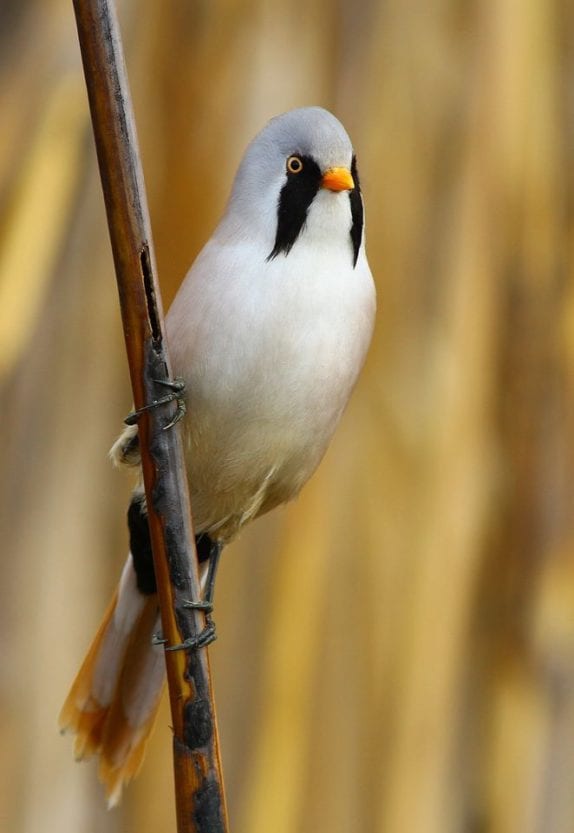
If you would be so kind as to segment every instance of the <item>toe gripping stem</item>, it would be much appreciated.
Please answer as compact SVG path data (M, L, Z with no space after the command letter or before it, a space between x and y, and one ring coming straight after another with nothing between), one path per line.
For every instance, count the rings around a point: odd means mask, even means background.
M163 386L169 389L169 393L140 408L133 411L124 419L124 423L129 426L137 424L140 416L146 411L176 401L177 405L177 409L173 418L167 425L163 426L163 430L167 430L172 427L183 418L186 412L186 405L184 397L185 387L184 379L179 378L172 380L163 380L153 379L155 383Z
M187 639L182 643L166 647L165 651L193 650L197 650L206 647L217 639L216 626L209 614L206 618L206 625L198 635Z
M184 650L198 650L207 646L217 639L216 625L208 614L206 617L206 625L198 635L188 638L184 642L166 647L167 640L158 634L154 634L152 641L152 645L164 645L164 651L169 652ZM184 606L192 606L187 604Z
M205 613L205 626L198 635L188 638L182 643L171 646L165 647L165 651L172 651L200 649L214 642L217 638L216 628L212 618L214 592L216 575L223 546L221 542L215 541L212 545L209 560L209 565L206 580L206 591L204 599L197 601L185 600L182 605L185 609L199 610ZM155 634L152 639L152 645L166 645L168 641L159 634Z
M213 610L213 602L209 600L203 601L185 601L182 606L186 609L190 609L204 611L206 614L205 620L206 624L200 633L193 637L188 638L184 642L171 646L165 648L166 651L173 651L193 649L200 649L214 642L217 638L216 626L210 614ZM160 642L165 644L166 640L161 639Z

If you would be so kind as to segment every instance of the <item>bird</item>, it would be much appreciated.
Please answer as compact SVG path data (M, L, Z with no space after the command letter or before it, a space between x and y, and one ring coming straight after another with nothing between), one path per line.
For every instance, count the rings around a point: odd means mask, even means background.
M330 111L315 106L295 109L272 118L248 145L237 171L222 218L185 277L165 318L166 334L174 374L184 381L187 416L182 420L185 453L202 586L213 580L220 552L252 520L296 497L321 461L363 366L374 327L376 295L365 247L364 209L355 151L344 126ZM124 787L140 769L159 705L165 674L163 651L152 639L159 626L159 611L141 474L128 508L130 550L116 590L60 714L60 729L75 732L75 759L99 756L99 773L110 807L118 803ZM128 425L110 450L117 465L140 466L137 425Z

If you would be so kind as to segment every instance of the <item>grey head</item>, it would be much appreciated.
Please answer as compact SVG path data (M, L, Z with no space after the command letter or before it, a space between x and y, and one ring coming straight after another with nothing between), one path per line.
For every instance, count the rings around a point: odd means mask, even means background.
M286 257L296 243L305 239L305 229L310 210L323 211L326 223L331 216L340 215L338 222L333 222L333 233L341 234L341 221L348 235L350 256L355 265L360 250L363 230L363 208L356 162L352 144L344 127L331 113L321 107L307 107L293 110L271 119L252 141L246 150L236 175L224 222L226 232L244 238L262 240L266 259L271 260L280 256ZM337 200L337 213L332 210Z

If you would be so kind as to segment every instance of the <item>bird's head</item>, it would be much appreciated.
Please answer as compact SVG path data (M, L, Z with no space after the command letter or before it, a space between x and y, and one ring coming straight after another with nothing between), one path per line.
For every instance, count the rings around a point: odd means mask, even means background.
M241 235L263 240L266 260L288 256L294 246L318 246L340 244L346 245L353 265L357 262L363 235L363 207L355 157L350 139L340 122L330 112L318 107L309 107L293 110L272 119L253 140L247 148L236 176L226 216L227 222Z

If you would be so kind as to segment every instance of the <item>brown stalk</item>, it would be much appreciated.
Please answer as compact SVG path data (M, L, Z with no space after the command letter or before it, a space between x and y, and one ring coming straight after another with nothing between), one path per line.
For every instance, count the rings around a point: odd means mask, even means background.
M148 210L124 59L113 0L73 0L118 285L127 353L136 410L166 394L166 388L157 382L172 379L165 334ZM171 647L199 635L205 623L203 613L185 608L185 602L201 597L180 426L164 430L176 407L172 404L144 411L138 422L143 474L164 638ZM225 833L228 829L215 710L208 655L205 649L167 651L165 656L172 718L177 822L178 833Z

